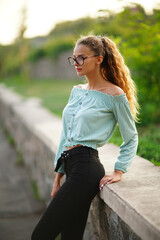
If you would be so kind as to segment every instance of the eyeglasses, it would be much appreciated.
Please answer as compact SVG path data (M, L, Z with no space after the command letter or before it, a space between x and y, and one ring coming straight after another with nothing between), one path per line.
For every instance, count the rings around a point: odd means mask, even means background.
M72 57L68 57L68 60L71 65L74 65L74 61L75 62L80 66L82 66L84 64L84 60L90 57L100 56L97 54L94 55L86 56L85 57L81 56L79 56L76 58Z

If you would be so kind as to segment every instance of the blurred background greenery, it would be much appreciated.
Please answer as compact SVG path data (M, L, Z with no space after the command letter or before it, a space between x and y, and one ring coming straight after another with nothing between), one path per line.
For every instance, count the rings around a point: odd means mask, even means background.
M141 109L140 112L140 123L137 124L138 131L140 136L139 141L138 154L143 157L151 161L156 165L160 165L160 149L159 145L160 141L160 109L159 105L160 99L160 9L154 9L152 13L147 14L142 6L135 3L132 7L125 7L120 13L115 13L104 10L99 11L98 17L93 18L89 17L78 19L74 21L67 21L59 23L53 28L47 36L31 39L24 38L24 34L26 29L25 24L25 10L23 20L19 30L19 34L14 43L6 46L0 45L0 81L4 83L26 97L32 96L36 96L41 98L45 107L49 109L54 113L60 116L64 107L67 102L72 86L77 84L77 79L44 79L40 81L32 78L26 64L31 65L44 58L51 59L57 59L60 54L66 51L73 49L76 40L82 35L86 35L91 34L108 36L116 42L118 47L124 58L126 63L130 69L133 78L136 83L138 91L138 97ZM120 145L122 141L118 128L110 141L116 144ZM80 79L79 82L84 81Z

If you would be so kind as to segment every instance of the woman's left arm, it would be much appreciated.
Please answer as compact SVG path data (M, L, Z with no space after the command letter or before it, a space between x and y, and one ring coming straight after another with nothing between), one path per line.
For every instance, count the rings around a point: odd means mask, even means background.
M100 189L101 190L105 184L109 184L115 182L120 181L122 177L123 173L127 172L131 166L132 161L135 155L136 155L138 143L138 136L137 131L134 120L132 116L130 106L128 101L125 95L121 95L116 97L115 96L113 107L113 112L119 127L123 141L122 145L120 147L120 153L115 164L114 171L113 173L109 175L105 175L101 180L99 185Z

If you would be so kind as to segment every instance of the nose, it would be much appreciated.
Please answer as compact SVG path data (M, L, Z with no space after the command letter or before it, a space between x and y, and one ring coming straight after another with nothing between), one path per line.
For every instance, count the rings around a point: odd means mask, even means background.
M76 60L74 62L74 66L79 66Z

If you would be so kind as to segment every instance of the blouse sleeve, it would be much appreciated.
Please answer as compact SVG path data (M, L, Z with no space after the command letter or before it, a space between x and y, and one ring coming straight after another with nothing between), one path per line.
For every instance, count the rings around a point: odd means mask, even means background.
M115 169L120 170L124 172L127 172L131 166L132 161L135 155L136 155L138 143L138 136L136 128L135 123L132 116L130 106L127 98L125 94L121 95L115 96L115 100L113 108L113 112L119 127L123 141L122 145L120 147L120 153L115 164Z

